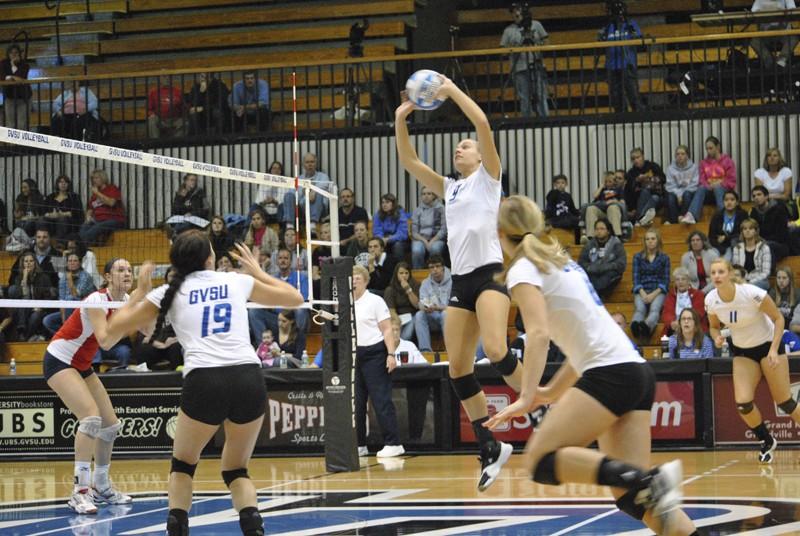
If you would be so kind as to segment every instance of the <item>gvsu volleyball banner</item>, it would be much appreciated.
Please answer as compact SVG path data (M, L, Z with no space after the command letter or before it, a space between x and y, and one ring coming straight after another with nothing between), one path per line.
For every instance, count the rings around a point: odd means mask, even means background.
M697 432L697 417L700 412L695 395L695 380L657 382L655 399L651 409L651 433L654 441L695 441L700 439ZM495 437L500 440L514 442L526 442L532 433L530 420L527 415L514 419L495 431ZM505 385L484 385L483 389L486 395L490 415L494 415L516 400L516 395L512 389ZM464 410L460 407L460 442L465 443L475 443L476 441L469 419Z

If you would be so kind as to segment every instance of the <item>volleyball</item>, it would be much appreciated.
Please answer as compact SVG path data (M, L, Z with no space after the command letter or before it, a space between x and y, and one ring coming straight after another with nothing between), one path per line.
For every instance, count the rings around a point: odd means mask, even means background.
M434 110L440 106L445 100L434 98L442 83L439 73L431 70L419 70L412 74L406 82L406 91L409 99L419 108L425 110Z
M177 426L177 415L176 415L169 418L166 424L165 430L167 434L171 439L175 440L175 433Z

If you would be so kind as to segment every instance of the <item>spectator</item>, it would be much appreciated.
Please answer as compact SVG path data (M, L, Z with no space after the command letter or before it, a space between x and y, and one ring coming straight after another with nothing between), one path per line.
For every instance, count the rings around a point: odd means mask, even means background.
M585 227L587 239L594 238L595 223L602 218L607 219L615 236L622 236L622 222L626 213L623 187L619 186L614 173L607 171L604 175L603 183L595 192L592 203L585 208Z
M230 234L226 226L224 218L220 215L214 215L211 219L211 223L209 227L209 238L216 257L218 259L227 255L234 247L234 239Z
M46 197L45 203L47 207L44 216L52 235L58 240L63 240L68 236L77 233L80 227L83 213L83 206L79 196L73 191L71 179L65 175L60 175L56 181L56 191Z
M663 171L659 165L645 159L642 148L637 147L632 150L630 154L632 166L626 174L625 201L630 215L632 211L639 225L646 226L651 224L664 199L664 185L665 177Z
M635 311L631 324L631 331L636 338L645 339L650 337L659 320L665 297L669 287L670 269L670 259L663 251L663 243L660 235L656 230L650 229L645 235L643 241L643 249L634 255L633 262L633 287Z
M33 236L39 219L44 215L47 209L46 201L40 192L37 183L33 180L29 178L22 181L20 191L15 200L13 227L22 229L29 237Z
M352 279L357 341L355 368L355 416L359 456L368 456L366 427L367 421L367 399L371 400L383 434L384 448L377 453L377 457L392 457L402 455L405 451L399 441L398 427L395 408L392 399L392 383L390 375L397 365L395 354L397 344L391 325L391 315L387 306L383 299L367 291L367 286L370 276L364 267L354 266Z
M13 319L7 308L0 308L0 360L5 360L7 352L6 343L12 339L12 333Z
M262 79L257 79L256 71L248 70L243 73L243 80L235 83L230 98L230 102L233 114L233 123L235 132L246 132L249 127L254 127L256 131L268 131L270 126L270 90L268 82Z
M661 317L663 328L662 335L670 336L678 330L680 313L687 308L693 308L697 311L699 318L699 324L704 332L708 332L708 321L706 317L704 301L705 294L700 290L691 287L688 271L680 265L672 272L673 280L673 287L666 296Z
M541 118L548 117L548 103L547 74L543 65L541 52L510 53L511 66L510 70L513 77L516 94L520 104L520 112L522 117L532 117L531 99L534 99L536 115ZM548 35L541 23L531 18L530 10L527 4L512 4L510 11L514 22L506 27L501 37L500 46L506 48L543 45L547 43Z
M411 217L412 221L412 268L421 269L425 264L426 255L443 255L446 245L446 224L444 210L444 206L433 191L422 185L421 192L421 202L413 212Z
M735 191L737 184L737 176L736 167L731 157L726 154L722 153L719 139L711 135L705 141L706 158L699 163L699 187L696 194L699 198L705 200L709 192L713 192L717 209L722 211L725 191Z
M100 117L98 111L98 98L88 86L88 81L82 81L73 89L64 89L61 94L56 97L52 104L51 129L52 133L58 136L73 138L81 140L88 139L96 139L100 133Z
M381 196L381 208L375 214L373 218L373 236L377 236L383 239L385 243L385 248L390 251L393 257L397 260L402 260L405 256L408 246L408 214L397 204L397 200L394 194L389 193Z
M679 317L680 321L676 323L680 329L675 328L675 333L671 335L669 339L668 354L670 359L704 358L710 358L714 357L714 347L711 340L704 332L706 328L701 329L700 324L701 320L698 314L698 310L691 307L687 307L681 311ZM704 307L699 310L705 311Z
M243 242L249 249L255 247L263 250L269 255L277 251L280 243L278 235L272 228L267 225L267 216L263 209L259 207L251 211L250 216L250 224L245 235Z
M291 252L285 248L279 248L275 265L279 268L276 277L288 283L299 290L304 299L308 301L308 278L306 273L292 269ZM251 336L254 348L258 346L257 338L266 329L271 329L274 333L278 333L278 315L282 309L270 309L261 308L247 310ZM294 313L294 321L297 326L297 348L300 356L305 348L309 319L308 309L297 309Z
M66 246L62 253L62 257L65 257L71 253L76 253L81 259L81 264L84 271L88 273L91 277L95 287L98 288L103 285L104 280L98 269L96 257L93 251L85 248L77 235L71 235L67 237Z
M139 334L134 348L137 362L140 364L144 363L148 369L153 371L166 370L174 370L183 363L183 351L169 320L165 317L163 328L158 332L147 334ZM169 284L175 275L172 266L165 272L164 283Z
M311 153L307 153L303 159L303 174L300 179L308 180L318 187L326 190L330 192L333 186L333 182L328 175L317 169L317 158L315 154ZM316 223L320 222L327 213L329 206L328 200L324 196L318 195L314 190L309 190L310 218L312 222ZM281 221L284 225L295 221L295 212L296 196L294 190L290 190L284 194L283 203L283 212ZM301 206L305 206L305 189L302 188L298 202Z
M271 367L277 365L275 358L279 356L281 351L280 345L276 342L272 331L268 329L262 333L261 342L258 347L256 352L262 363L262 367Z
M383 292L389 285L397 260L390 254L386 252L383 239L374 235L369 241L368 246L368 263L367 268L370 275L368 286L369 290L383 297Z
M431 330L443 333L445 322L446 311L450 298L452 284L450 271L444 264L442 257L432 254L428 261L429 276L422 282L419 292L419 310L414 315L414 328L419 348L423 351L432 351L431 336Z
M776 269L775 285L770 288L769 294L784 317L785 321L785 326L791 326L795 309L800 299L796 292L792 268L788 266L783 266Z
M59 262L61 254L52 247L52 243L48 229L44 224L39 224L34 237L34 241L30 250L36 258L37 264L40 269L50 281L50 286L56 287L58 283L58 271L56 267ZM15 261L11 269L10 280L14 279L18 276L22 269L22 263L23 257L19 256ZM60 265L63 269L64 264Z
M420 284L412 277L410 269L406 262L400 262L395 265L392 277L383 294L384 300L389 308L393 320L399 321L401 325L401 339L411 340L414 335L414 313L418 312L419 306Z
M56 297L56 290L47 274L43 272L38 263L33 252L26 252L21 255L20 263L21 269L11 282L8 291L8 299L37 300L50 300ZM21 307L13 310L14 323L17 330L17 339L23 341L45 341L43 334L43 319L46 313L45 309L37 308Z
M394 336L397 342L397 346L395 352L395 357L397 361L397 366L412 364L429 365L428 361L416 345L412 341L401 338L401 325L399 321L392 319L391 323ZM407 354L407 360L403 363L401 353ZM424 399L425 404L420 404L424 407L427 403L427 396ZM427 385L423 390L427 391L430 389ZM409 434L413 437L413 434Z
M271 254L270 274L276 276L279 270L277 266L277 254L280 248L284 248L291 252L291 266L293 270L304 272L308 271L307 260L307 254L306 249L301 246L299 250L299 257L297 250L297 239L296 232L293 228L289 227L284 230L282 242L275 249Z
M311 272L314 291L314 296L321 296L321 291L320 284L322 268L323 263L332 257L332 250L330 246L315 246L312 255L312 268ZM322 241L330 241L331 238L330 223L326 222L320 225L319 232L319 239Z
M185 220L181 222L171 224L172 231L174 236L186 230L194 228L205 228L208 224L209 209L204 190L198 186L198 176L192 173L188 173L184 175L181 186L176 193L172 206L172 216L180 216L184 218L192 217L201 219L206 224L200 224L202 222Z
M369 215L363 207L355 205L354 198L354 191L348 188L343 188L339 193L339 205L338 214L340 247L345 248L348 244L354 240L354 228L357 222L367 222L369 219Z
M546 204L545 213L547 224L553 227L571 230L577 230L579 223L579 212L575 205L571 195L566 190L569 181L565 175L559 174L554 177L552 183L552 188L546 197Z
M741 265L745 271L745 281L765 290L769 290L769 277L772 267L772 257L769 246L759 235L759 223L751 218L742 221L739 242L732 248L731 263L735 265Z
M749 217L757 222L760 229L760 234L770 247L774 264L789 255L789 214L785 202L769 199L769 193L766 187L759 185L752 188L751 197L753 204Z
M598 219L594 225L594 236L582 249L578 262L585 272L598 295L605 298L610 294L621 280L626 268L627 258L623 244L613 233L611 225L607 219Z
M627 336L627 320L625 314L621 312L615 312L610 315L614 321L622 330ZM635 350L641 355L642 353L641 348L634 342L636 341L630 340Z
M58 299L62 301L80 301L96 290L92 276L84 270L81 264L82 260L77 253L65 254L66 260L65 269L59 273L58 290ZM43 324L51 337L58 331L63 323L72 313L73 309L62 309L58 312L50 313L44 317Z
M769 199L778 202L787 203L791 201L792 171L784 160L780 151L776 148L768 149L763 161L763 167L757 169L754 173L755 182L756 186L763 186L767 189Z
M275 186L265 185L261 185L258 190L256 196L256 202L250 208L250 214L256 208L261 207L264 211L267 217L267 223L279 223L280 207L280 188ZM273 161L270 166L269 173L273 175L284 176L284 168L282 163L278 161Z
M173 137L181 137L185 135L184 109L183 95L181 89L172 85L171 77L159 77L158 86L151 89L148 95L147 119L148 125L148 136L152 139L157 139L167 135Z
M723 208L715 213L710 222L709 227L709 236L710 244L722 255L730 258L730 250L738 241L741 223L748 217L747 213L740 207L739 195L734 191L729 191L724 193L723 202Z
M217 272L236 272L233 261L228 253L225 253L218 257L217 256L216 269Z
M278 343L281 353L285 353L287 356L299 359L303 351L298 344L300 339L298 331L298 327L295 320L295 311L284 309L278 315Z
M197 75L197 79L186 98L186 104L188 111L189 135L194 135L222 133L225 118L230 117L230 111L228 106L229 90L223 81L208 73L202 72Z
M369 262L369 242L368 225L366 221L360 221L355 224L353 228L354 232L353 239L349 243L347 247L346 256L354 257L354 263L368 268Z
M606 48L606 66L608 81L609 101L616 112L626 112L629 106L634 112L643 108L639 95L637 65L637 52L635 46L621 46ZM622 2L607 2L610 23L600 31L599 37L600 41L623 41L643 38L638 23L634 20L628 19L626 3Z
M679 145L675 151L675 157L668 167L666 173L665 186L667 201L668 223L678 223L694 224L701 219L702 202L693 203L699 183L699 173L697 165L690 159L687 145Z
M798 35L785 35L752 39L750 43L758 56L765 70L773 70L776 64L781 69L786 67L788 62L794 55L794 50L798 42ZM787 10L796 8L795 0L755 0L751 8L752 12L772 10ZM758 24L758 31L769 31L792 30L789 20L785 22L779 21ZM777 61L773 54L777 50Z
M681 266L686 269L689 275L689 280L692 287L700 290L705 294L711 291L714 287L710 274L711 263L719 257L719 253L711 246L705 234L700 231L695 230L690 233L687 239L688 251L684 253L681 259Z
M20 46L12 43L6 50L6 58L0 62L0 74L5 82L15 81L24 83L3 86L2 90L4 98L4 125L9 128L28 130L29 126L30 101L32 94L31 86L23 81L28 79L29 67L27 61L23 58Z
M125 228L125 210L123 206L121 192L115 185L109 183L106 172L101 169L93 170L91 177L92 191L87 208L85 222L80 229L80 239L87 244L97 244L102 234L107 236L115 230Z

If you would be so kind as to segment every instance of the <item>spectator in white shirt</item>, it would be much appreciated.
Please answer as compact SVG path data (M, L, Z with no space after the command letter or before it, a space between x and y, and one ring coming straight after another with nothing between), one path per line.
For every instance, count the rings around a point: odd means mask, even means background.
M779 149L773 147L768 149L763 162L763 166L754 171L755 184L763 186L767 189L769 199L774 199L780 202L785 202L791 200L792 171L783 158Z

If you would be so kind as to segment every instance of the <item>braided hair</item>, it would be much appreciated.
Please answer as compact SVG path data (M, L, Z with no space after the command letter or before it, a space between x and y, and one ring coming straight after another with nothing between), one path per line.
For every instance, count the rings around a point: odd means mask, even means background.
M204 270L206 261L212 254L211 246L207 234L199 230L190 230L182 233L174 240L170 250L170 260L174 273L173 277L161 301L159 314L157 319L154 333L161 337L165 323L165 318L179 289L187 277L194 272Z

